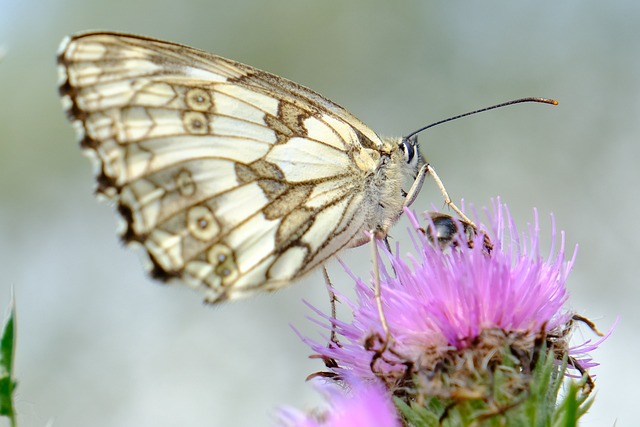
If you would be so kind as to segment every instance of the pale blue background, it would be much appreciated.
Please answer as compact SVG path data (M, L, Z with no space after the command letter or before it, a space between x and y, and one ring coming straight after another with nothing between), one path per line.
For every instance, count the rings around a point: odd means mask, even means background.
M533 105L512 107L438 127L421 136L422 146L453 196L482 206L498 194L509 204L520 226L531 220L533 206L541 211L545 233L549 233L548 213L553 211L571 246L580 243L578 259L568 284L572 295L569 306L608 329L618 315L622 319L612 338L594 356L603 365L595 370L597 399L583 426L632 426L637 424L638 290L638 233L640 133L640 3L633 0L598 1L466 2L408 0L401 2L327 0L319 1L172 1L0 0L0 45L7 52L0 66L0 307L7 306L12 285L18 301L17 403L22 427L43 426L52 418L57 426L134 426L271 425L270 415L278 404L309 406L319 399L303 379L322 365L306 359L309 352L287 325L293 323L312 334L301 299L327 307L320 273L282 292L214 308L201 306L200 296L180 287L162 288L146 278L133 252L118 247L112 210L92 199L92 174L60 109L56 85L55 51L63 35L87 29L110 29L144 34L195 46L277 73L309 86L345 106L381 134L405 134L425 124L463 111L522 96L546 96L560 99L559 107ZM415 207L443 206L433 183L428 182ZM364 247L343 255L361 265L365 275L369 252ZM352 285L335 264L331 267L338 287L346 291ZM399 225L393 235L406 240L405 225Z

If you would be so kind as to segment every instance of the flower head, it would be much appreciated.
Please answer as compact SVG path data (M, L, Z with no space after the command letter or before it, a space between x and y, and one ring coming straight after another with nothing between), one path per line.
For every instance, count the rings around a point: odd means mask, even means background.
M588 367L593 366L586 353L569 349L568 339L574 323L573 313L563 308L568 296L565 283L575 258L575 251L569 261L565 261L564 233L560 238L560 248L545 258L540 254L538 217L536 212L533 226L525 233L519 234L505 206L497 205L489 216L491 225L478 230L473 226L459 227L446 249L434 244L411 212L406 211L416 232L411 233L415 254L403 255L397 246L394 256L380 244L380 249L388 260L391 268L381 268L381 302L391 338L387 343L372 285L356 277L356 303L340 297L352 310L353 320L346 322L315 312L329 321L328 328L337 333L338 341L328 346L305 338L306 342L326 360L333 360L331 369L335 375L353 374L364 379L381 378L391 387L397 389L420 388L422 394L450 397L459 396L478 396L490 389L496 370L509 371L513 377L507 382L512 388L507 392L516 395L527 387L529 375L543 344L555 353L555 358L573 357L571 366L581 367L579 358L583 358ZM556 240L556 228L552 226L552 240Z
M340 384L334 383L325 383L317 382L316 386L324 395L329 404L329 408L325 411L308 414L291 408L282 408L279 414L280 425L286 427L401 427L400 421L387 390L377 381L371 381L365 382L354 377Z

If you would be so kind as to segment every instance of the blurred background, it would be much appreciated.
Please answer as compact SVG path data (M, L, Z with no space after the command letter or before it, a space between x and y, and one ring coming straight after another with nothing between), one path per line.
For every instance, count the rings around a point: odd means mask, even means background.
M544 236L552 234L548 214L554 212L558 227L565 230L569 247L579 244L578 258L568 284L572 296L568 305L607 330L619 315L621 321L610 339L592 355L602 364L591 372L596 375L596 401L582 426L637 426L636 356L640 353L639 323L638 242L640 131L640 4L635 0L506 2L283 0L274 3L255 0L112 0L94 3L81 0L0 0L0 97L0 307L7 307L14 287L18 311L17 405L21 427L44 426L51 419L56 426L242 426L271 425L278 404L308 408L321 401L304 377L323 368L292 330L290 324L317 339L319 331L304 318L311 313L302 298L326 311L328 303L321 275L317 272L287 290L217 307L202 306L200 295L180 286L163 287L146 278L134 251L123 249L115 236L116 219L111 209L92 197L94 183L89 162L82 156L58 100L55 55L63 35L90 29L105 29L137 33L191 45L264 69L306 85L348 108L381 135L403 135L433 121L524 95L558 98L560 106L526 104L486 113L437 127L421 135L421 146L454 198L482 207L499 194L523 229L533 218L533 207L539 208ZM414 208L443 208L439 192L428 180ZM367 275L369 251L365 246L341 255ZM329 267L338 288L347 293L352 284L335 262ZM394 238L406 241L405 222L395 227ZM578 339L595 338L587 330Z

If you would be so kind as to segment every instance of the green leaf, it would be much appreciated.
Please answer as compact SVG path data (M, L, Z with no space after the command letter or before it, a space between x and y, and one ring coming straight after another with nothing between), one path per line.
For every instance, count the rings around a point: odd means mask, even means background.
M394 399L396 406L409 425L413 427L435 427L439 425L439 418L434 412L429 409L429 404L425 408L415 404L415 402L409 405L396 396Z
M553 427L576 427L578 421L587 411L593 402L593 398L590 398L583 393L583 388L586 378L579 381L574 380L568 381L566 395L562 401L558 402L553 421Z
M15 319L15 306L12 299L9 310L9 315L4 324L2 335L0 342L0 415L8 417L11 422L11 426L16 427L15 412L13 405L13 393L17 384L13 379L13 367L14 361L16 328Z

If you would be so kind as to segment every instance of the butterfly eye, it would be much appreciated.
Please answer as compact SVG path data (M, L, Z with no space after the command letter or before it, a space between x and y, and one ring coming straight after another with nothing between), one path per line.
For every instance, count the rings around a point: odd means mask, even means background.
M404 154L407 164L412 165L417 164L419 158L419 154L417 150L417 138L418 137L414 136L409 138L403 138L400 144L400 148L401 148Z

